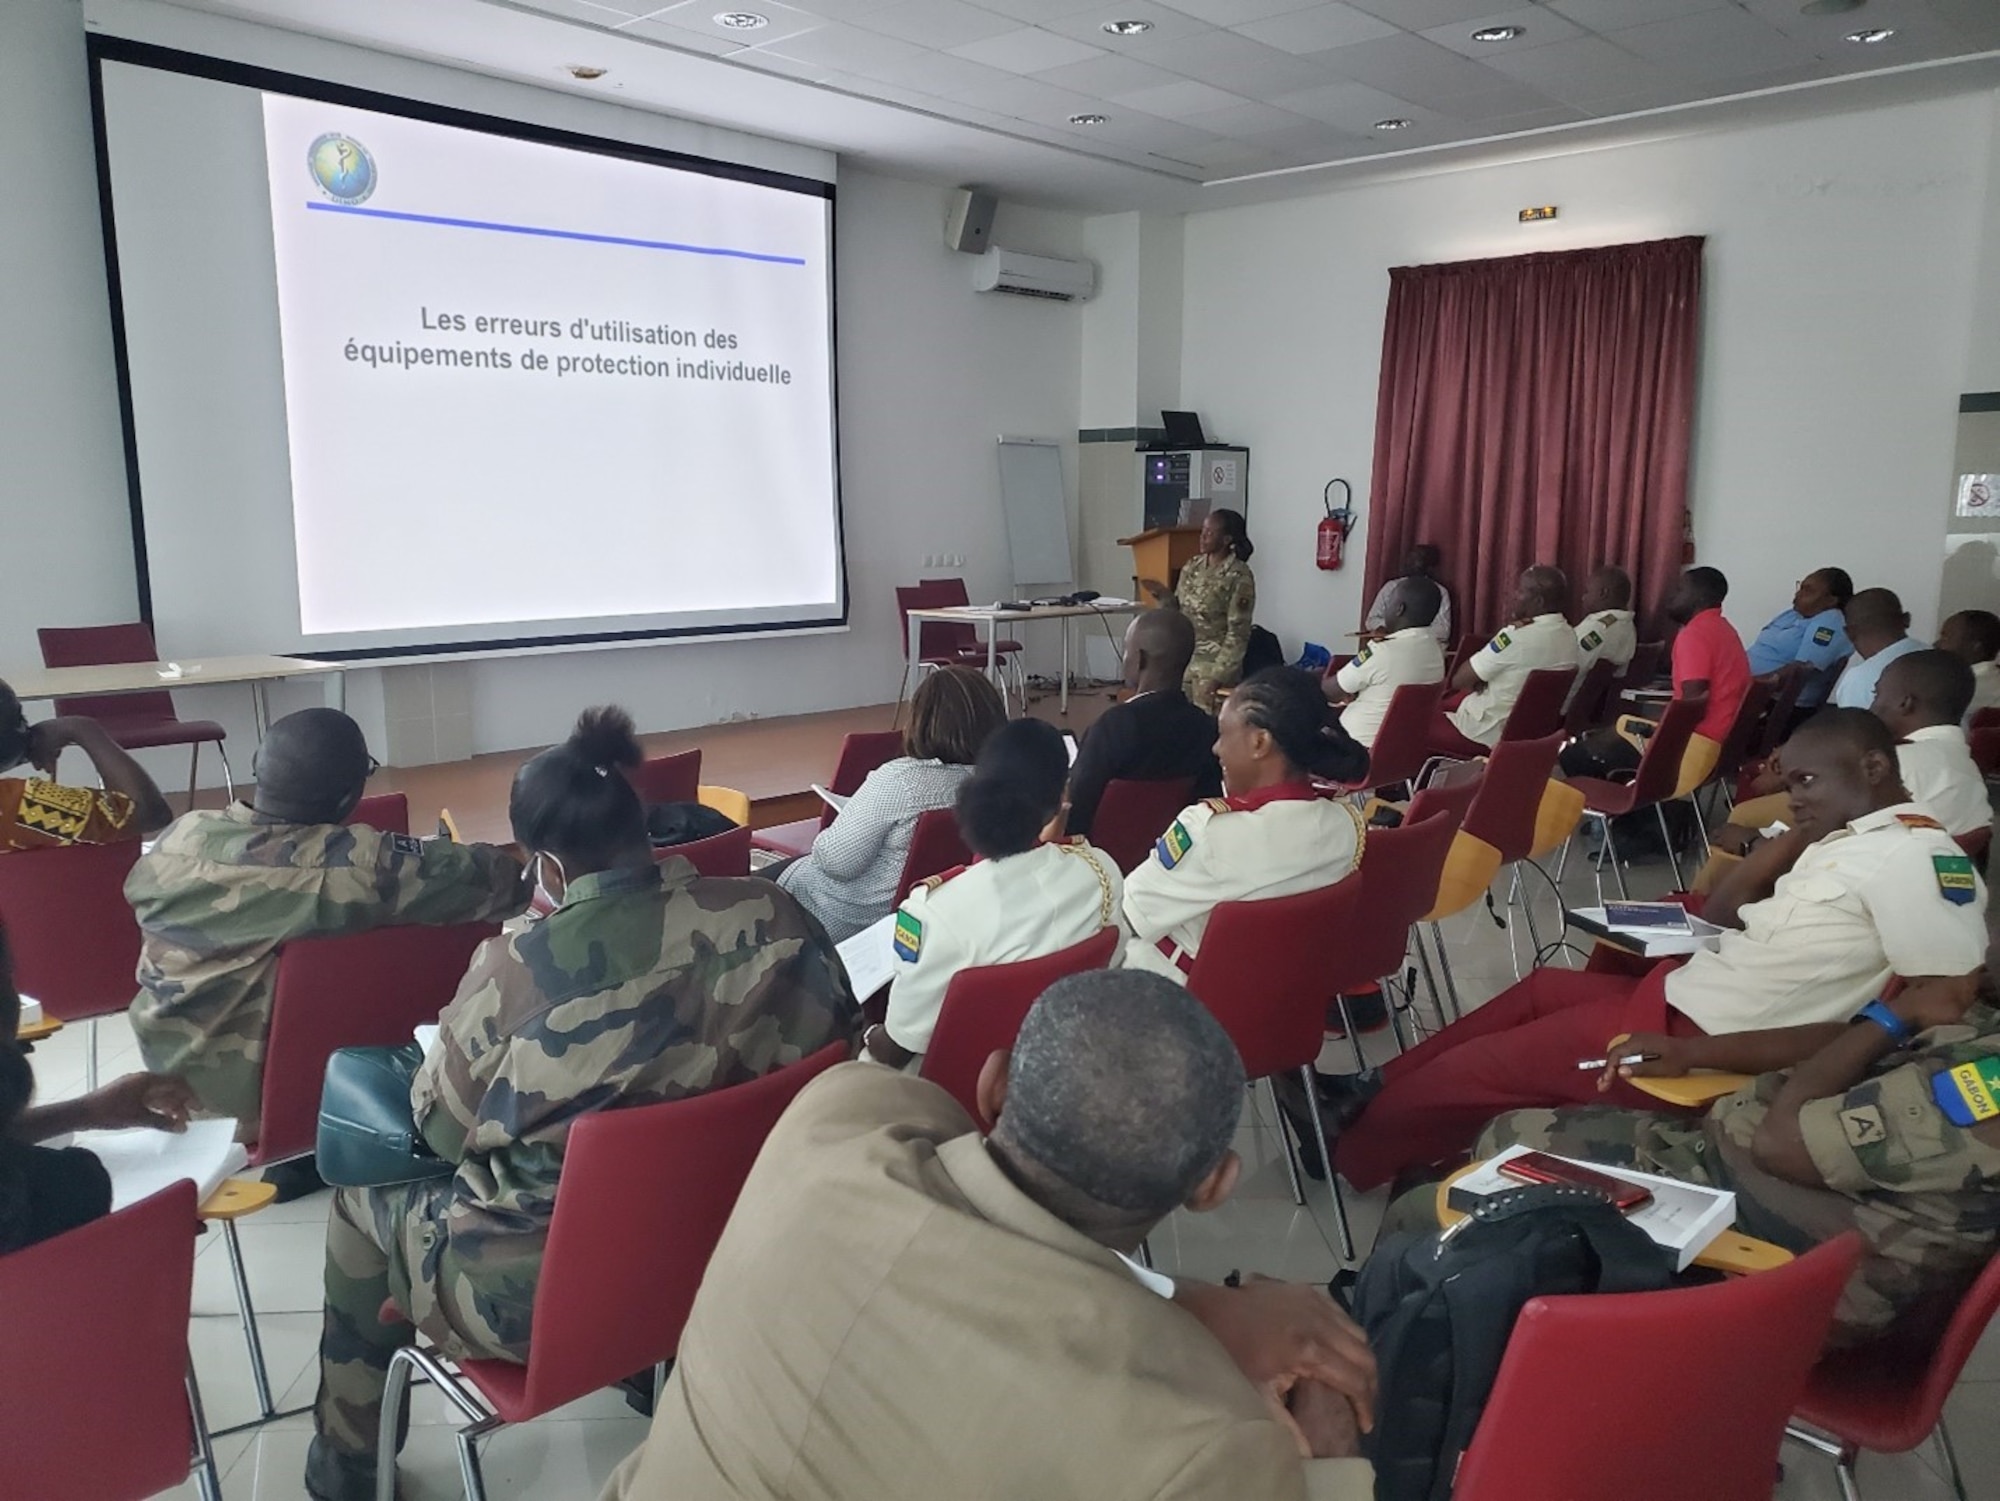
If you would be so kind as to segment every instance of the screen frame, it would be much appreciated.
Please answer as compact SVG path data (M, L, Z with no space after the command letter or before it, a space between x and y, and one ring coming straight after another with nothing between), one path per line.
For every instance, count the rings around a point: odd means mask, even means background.
M833 488L838 610L832 615L765 623L713 624L503 637L481 640L310 650L312 659L383 664L395 660L470 659L552 651L824 632L849 628L851 607L842 484L837 271L838 199L834 182L499 116L94 32L85 36L92 128L136 586L141 619L151 628L154 618L136 419L119 262L102 64L116 62L276 93L761 186L826 201L830 216L827 242L829 387L833 422Z

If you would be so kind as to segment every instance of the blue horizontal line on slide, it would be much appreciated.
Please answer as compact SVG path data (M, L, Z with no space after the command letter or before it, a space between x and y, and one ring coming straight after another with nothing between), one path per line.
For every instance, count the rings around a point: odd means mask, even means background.
M797 266L806 265L804 258L721 247L710 247L549 228L430 215L308 200L305 205L308 210L380 219L580 241Z

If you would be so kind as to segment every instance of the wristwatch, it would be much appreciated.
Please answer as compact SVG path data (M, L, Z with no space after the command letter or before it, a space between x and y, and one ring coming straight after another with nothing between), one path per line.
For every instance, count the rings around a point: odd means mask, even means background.
M1852 1019L1853 1023L1871 1022L1882 1028L1898 1046L1910 1041L1913 1035L1912 1029L1878 997L1868 1002Z

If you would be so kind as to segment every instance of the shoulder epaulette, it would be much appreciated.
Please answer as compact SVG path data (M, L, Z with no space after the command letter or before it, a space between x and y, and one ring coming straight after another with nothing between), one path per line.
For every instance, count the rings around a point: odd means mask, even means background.
M962 864L939 874L929 877L918 883L919 890L933 891L970 868Z
M1213 813L1219 813L1230 811L1230 806L1226 798L1220 797L1213 797L1204 800L1202 806L1206 807Z
M1897 822L1911 828L1935 830L1946 833L1944 825L1934 818L1924 814L1902 813L1895 815Z

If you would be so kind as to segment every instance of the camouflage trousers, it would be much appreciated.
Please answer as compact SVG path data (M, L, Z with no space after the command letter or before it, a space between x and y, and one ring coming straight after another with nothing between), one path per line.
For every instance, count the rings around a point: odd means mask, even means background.
M315 1407L315 1426L324 1442L347 1455L374 1460L387 1370L396 1350L413 1342L419 1331L449 1358L494 1358L525 1362L532 1307L533 1287L494 1288L479 1277L480 1269L450 1250L444 1222L453 1180L442 1178L406 1185L338 1190L328 1224L320 1382ZM381 1305L391 1299L415 1323L381 1321Z

